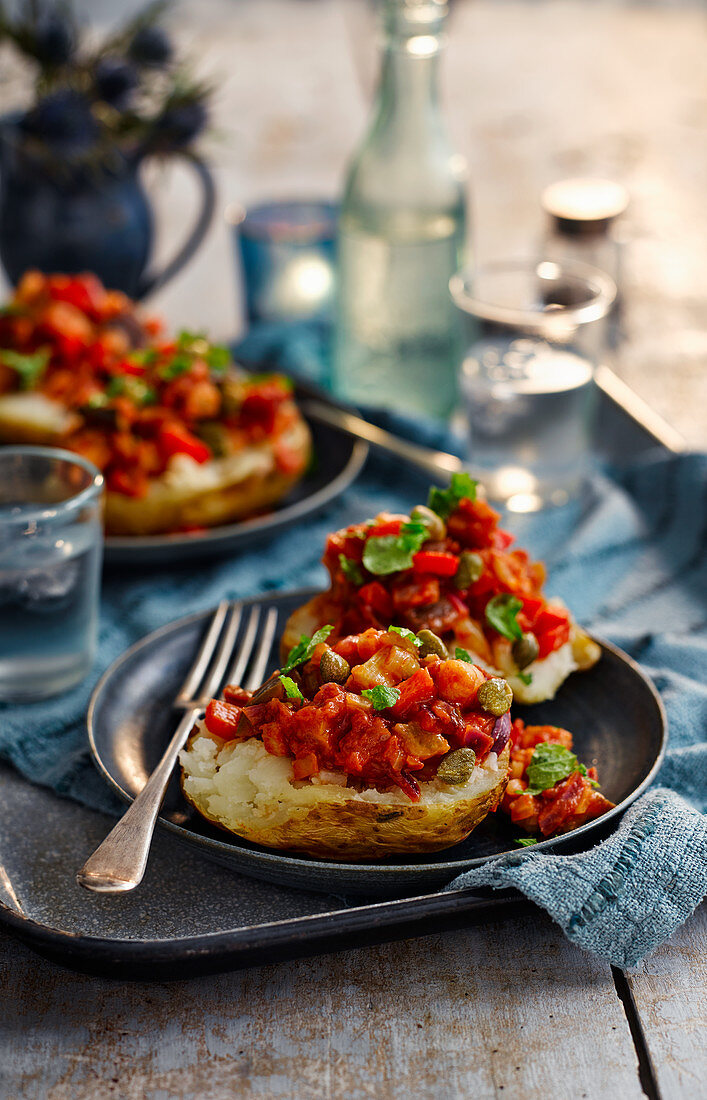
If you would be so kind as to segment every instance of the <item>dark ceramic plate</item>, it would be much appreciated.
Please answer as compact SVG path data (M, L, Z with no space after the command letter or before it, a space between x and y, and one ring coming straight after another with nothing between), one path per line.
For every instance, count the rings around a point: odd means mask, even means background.
M548 723L569 728L575 734L575 750L582 762L598 764L603 793L618 805L609 814L576 830L568 837L542 841L534 851L581 845L589 841L645 789L657 771L664 749L666 733L665 717L659 697L644 672L622 652L604 642L602 660L591 671L570 677L553 701L529 708L515 707L513 713L536 723ZM513 839L519 834L503 815L491 815L463 842L438 854L356 864L316 860L265 849L217 830L201 819L183 800L175 773L165 800L160 824L205 855L244 874L280 884L341 894L387 895L435 888L451 880L461 871L518 848ZM89 737L95 760L108 781L127 802L134 798L159 760L176 721L169 706L192 661L210 612L190 616L158 630L132 647L108 669L94 691L88 714ZM313 594L311 590L253 600L279 609L281 627L289 613ZM278 661L273 651L272 668Z
M105 561L110 566L142 566L150 564L166 565L228 553L241 549L262 536L276 533L318 511L345 490L359 474L368 454L368 444L351 438L338 429L310 421L309 426L312 434L315 459L311 470L273 510L263 515L191 534L171 534L156 536L108 536L105 541ZM306 397L311 391L306 387L296 386L298 396ZM318 400L327 399L317 392Z

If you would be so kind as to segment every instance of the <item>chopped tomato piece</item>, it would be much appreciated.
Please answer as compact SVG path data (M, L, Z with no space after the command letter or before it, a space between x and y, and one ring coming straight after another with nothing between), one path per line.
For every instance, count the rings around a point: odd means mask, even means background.
M300 780L309 777L318 773L319 769L316 753L310 753L305 756L295 759L293 763L293 771L295 780Z
M209 732L225 740L232 740L235 736L242 712L241 707L229 702L212 699L207 706L205 716L205 723Z
M163 455L168 458L178 454L186 454L200 464L207 462L212 456L209 447L178 422L164 424L161 428L158 437L158 446Z

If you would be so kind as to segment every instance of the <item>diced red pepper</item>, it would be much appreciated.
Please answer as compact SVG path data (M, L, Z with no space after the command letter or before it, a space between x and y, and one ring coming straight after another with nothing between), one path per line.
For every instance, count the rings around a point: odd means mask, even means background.
M209 447L182 425L176 422L163 424L159 432L158 445L161 453L166 459L178 454L186 454L200 464L207 462L212 456Z
M400 697L391 709L396 718L402 718L411 707L434 697L435 693L435 686L429 670L422 668L411 677L399 684Z
M219 700L212 699L207 706L205 714L205 723L209 732L225 740L233 740L241 717L242 708L232 703Z
M367 537L379 537L392 535L395 536L399 535L403 522L401 518L395 518L388 520L382 520L367 529Z
M445 577L452 577L456 574L459 564L459 559L457 555L444 551L420 551L413 555L413 566L416 573L425 573Z

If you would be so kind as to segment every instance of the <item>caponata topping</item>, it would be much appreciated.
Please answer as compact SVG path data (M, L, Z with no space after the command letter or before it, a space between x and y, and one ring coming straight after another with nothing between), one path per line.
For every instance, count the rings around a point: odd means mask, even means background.
M477 699L483 710L498 717L504 714L510 709L513 699L513 691L503 678L492 678L481 685L478 690Z
M330 648L327 647L321 657L319 669L321 683L331 683L344 684L348 678L351 670L349 664L345 659Z
M441 638L431 630L425 628L417 632L417 638L421 643L418 654L422 657L433 655L446 659L448 656L447 648Z
M472 551L463 551L460 555L458 568L454 578L455 587L460 590L465 590L481 578L484 571L484 564L483 560L479 554Z
M440 516L425 505L418 505L413 508L410 518L412 522L419 522L424 524L428 529L430 539L437 541L443 540L446 536L447 532L446 525Z
M527 632L522 635L522 637L514 641L511 649L512 655L518 669L522 670L532 663L538 657L539 651L539 647L537 639L533 633Z
M455 785L464 783L471 777L476 761L476 755L473 749L463 747L449 752L442 758L439 764L436 777L446 783Z

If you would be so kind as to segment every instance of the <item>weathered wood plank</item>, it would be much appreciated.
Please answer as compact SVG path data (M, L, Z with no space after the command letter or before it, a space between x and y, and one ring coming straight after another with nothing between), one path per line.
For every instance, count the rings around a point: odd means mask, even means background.
M703 904L692 919L652 956L647 959L636 973L626 976L640 1021L661 1095L662 1100L680 1100L707 1096L707 904Z
M592 1100L621 1095L622 1100L642 1100L635 1054L628 1026L608 968L571 946L541 913L522 917L514 927L504 924L181 983L121 985L62 971L1 936L0 1071L4 1096L32 1100L87 1100L110 1095L126 1100L165 1100L176 1097L222 1100L235 1096L304 1100L480 1097L566 1100L567 1095Z

